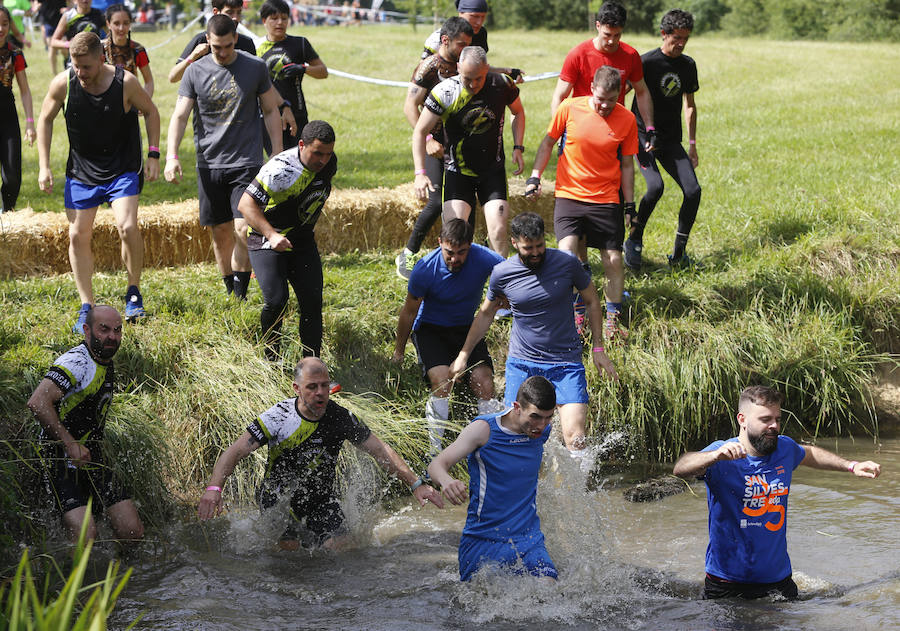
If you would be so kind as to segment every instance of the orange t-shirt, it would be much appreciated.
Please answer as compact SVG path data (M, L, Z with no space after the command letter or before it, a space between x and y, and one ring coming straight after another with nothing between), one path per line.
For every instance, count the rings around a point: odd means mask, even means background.
M595 112L590 103L591 96L564 99L558 108L546 134L557 140L565 131L566 137L564 150L558 161L555 196L592 203L618 203L621 179L620 156L635 155L638 150L638 135L635 117L628 109L617 103L612 113L606 118Z

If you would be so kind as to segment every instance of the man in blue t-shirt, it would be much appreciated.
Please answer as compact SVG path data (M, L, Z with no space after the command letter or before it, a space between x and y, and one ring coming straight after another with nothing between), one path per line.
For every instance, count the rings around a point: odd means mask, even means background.
M426 406L426 417L434 452L440 451L444 427L449 417L449 399L453 383L449 376L449 365L462 348L483 292L484 284L494 267L505 260L502 256L480 245L472 244L473 228L466 220L455 218L444 222L439 238L439 248L431 252L414 266L408 282L408 294L399 315L393 362L401 363L406 344L411 334L425 377L433 391ZM469 384L477 398L479 415L495 411L501 406L494 398L493 365L485 343L481 339L468 358L467 367L470 371Z
M573 288L580 293L585 303L592 331L602 331L602 312L598 293L588 273L574 256L555 249L545 248L544 220L536 213L521 213L510 222L511 242L518 253L495 267L491 274L487 296L473 322L462 349L450 367L450 377L454 378L463 371L476 344L482 340L502 303L508 301L513 317L506 371L505 404L511 404L519 387L527 377L538 375L545 376L556 388L556 396L564 440L573 457L582 458L585 454L585 427L588 398L581 339L576 332L571 310ZM601 345L592 347L591 357L598 371L618 380L617 372Z
M510 409L476 418L462 430L455 441L433 459L427 471L448 501L458 505L469 499L467 519L459 544L459 570L461 581L468 581L474 573L487 565L496 564L520 574L526 572L534 576L556 578L557 571L547 552L536 508L536 491L544 444L549 437L556 401L555 388L547 379L537 376L524 380ZM470 477L468 493L465 484L449 475L449 470L463 458L467 458Z
M739 435L726 441L716 441L701 451L685 453L674 466L674 475L685 478L702 477L708 486L709 526L710 539L706 555L706 576L703 596L707 599L728 597L759 598L774 592L788 598L795 598L799 591L791 577L792 571L786 544L786 520L792 473L800 464L819 469L850 472L859 477L874 478L880 474L880 465L871 461L850 461L816 446L802 446L786 436L779 436L782 394L766 386L752 386L744 389L739 398L737 420L740 427Z

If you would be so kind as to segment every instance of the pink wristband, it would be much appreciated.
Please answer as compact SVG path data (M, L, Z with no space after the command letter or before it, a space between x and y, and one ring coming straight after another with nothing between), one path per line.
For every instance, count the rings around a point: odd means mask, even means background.
M177 160L179 159L177 154L168 154L166 159L169 160Z
M696 145L696 140L692 139L690 141L689 139L689 144L692 145Z
M220 493L221 495L222 489L222 488L218 486L211 485L206 487L207 492L208 491L216 491Z
M148 151L154 151L159 152L159 147L157 146L152 146L152 145L148 147Z
M604 352L605 354L605 348L603 347L593 347L592 349L592 353L600 352Z
M858 461L851 461L847 467L847 470L852 473L854 472L854 469L857 464L859 464Z
M30 117L27 117L26 120L26 122L34 123L34 119Z
M426 141L432 140L433 139L433 135L432 134L428 134L426 137Z
M421 175L426 173L426 169L422 168L423 169L416 169L414 173L416 174L414 175Z

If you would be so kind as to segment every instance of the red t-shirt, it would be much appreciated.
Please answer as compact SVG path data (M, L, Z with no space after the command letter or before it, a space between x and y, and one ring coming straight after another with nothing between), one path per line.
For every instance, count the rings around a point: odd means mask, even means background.
M592 39L576 46L566 55L559 78L573 85L571 97L589 96L591 92L590 88L593 77L597 69L604 65L608 65L618 69L622 77L623 85L618 100L623 106L626 92L625 81L637 82L643 79L643 70L640 56L634 48L621 41L615 53L607 54L596 49Z
M566 139L564 150L558 161L555 196L585 202L602 204L619 202L619 190L621 182L621 169L619 156L631 156L638 152L638 135L635 117L629 110L620 104L605 118L595 111L590 104L590 97L566 98L559 106L546 133L557 140L565 131Z

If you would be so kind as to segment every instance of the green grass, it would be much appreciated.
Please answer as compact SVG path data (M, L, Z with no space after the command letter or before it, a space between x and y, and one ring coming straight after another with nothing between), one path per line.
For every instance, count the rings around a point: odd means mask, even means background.
M680 196L671 180L645 235L645 272L626 278L631 296L628 347L610 351L623 379L615 386L589 371L591 433L623 430L630 437L622 455L643 460L668 460L733 431L733 407L740 388L751 383L771 383L786 392L786 431L806 439L825 434L874 434L877 430L867 389L877 363L895 360L900 349L900 169L894 148L900 139L900 89L888 80L900 60L900 45L799 43L697 37L689 45L700 71L698 148L703 199L688 251L702 263L698 269L670 272L664 263L671 246ZM212 265L147 270L142 285L152 319L128 328L116 363L120 390L113 407L109 433L124 476L130 480L147 523L159 526L178 512L179 500L195 502L216 457L260 411L290 393L290 379L265 363L258 341L259 292L255 285L245 306L227 301ZM406 291L392 273L392 252L325 256L325 357L347 394L338 395L418 467L427 447L422 424L401 422L421 417L426 394L410 345L402 368L389 364L396 315ZM0 508L14 539L40 536L42 523L30 520L39 476L13 473L28 456L35 425L23 405L51 361L77 341L68 329L79 302L70 276L0 280L0 422L6 442L0 447ZM391 186L410 179L409 130L399 110L404 90L365 85L334 77L306 83L311 112L335 123L341 163L337 186ZM424 33L402 28L366 29L323 28L306 32L327 64L346 71L392 79L408 78ZM557 69L569 47L589 34L499 32L490 34L494 63L518 65L533 73ZM524 85L522 95L528 114L527 157L530 161L547 121L553 80ZM262 454L247 461L228 484L227 497L233 503L248 502L262 465ZM120 272L95 276L97 299L119 304L124 275ZM175 188L159 182L146 188L148 202L194 196L193 184ZM26 164L25 202L55 211L60 206L35 192L35 160ZM488 340L499 370L505 353L508 324L493 325ZM46 64L31 54L32 84L38 94ZM152 60L174 60L184 41L151 53ZM164 121L173 103L172 88L159 82ZM642 51L656 44L650 38L627 38ZM299 355L295 338L284 349L290 362ZM284 330L295 335L296 315L292 308ZM59 144L55 165L59 178L63 159ZM141 35L148 46L163 35ZM155 61L158 80L169 69ZM595 279L600 280L600 263L594 258Z

